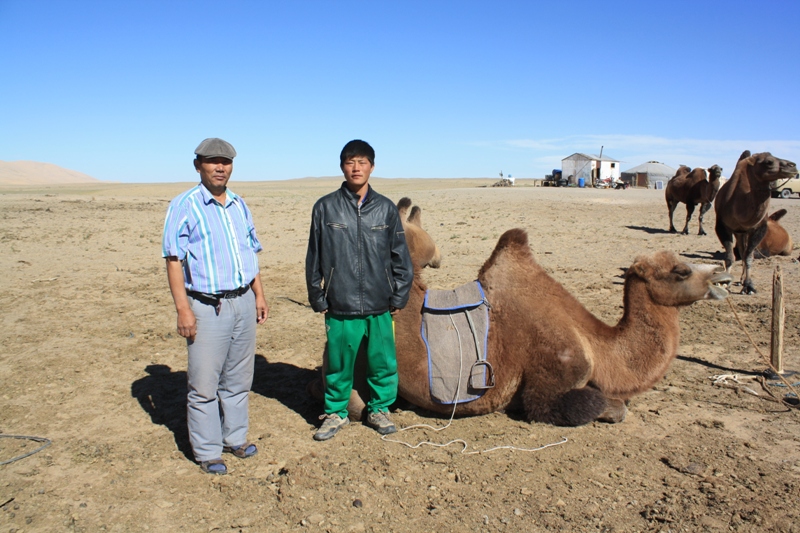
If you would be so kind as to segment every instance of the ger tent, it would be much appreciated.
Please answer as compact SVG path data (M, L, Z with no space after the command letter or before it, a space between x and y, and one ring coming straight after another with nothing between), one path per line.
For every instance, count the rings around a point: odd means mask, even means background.
M662 163L655 161L649 161L621 173L621 179L626 182L634 186L641 187L656 188L656 182L662 182L663 186L675 175L676 169Z

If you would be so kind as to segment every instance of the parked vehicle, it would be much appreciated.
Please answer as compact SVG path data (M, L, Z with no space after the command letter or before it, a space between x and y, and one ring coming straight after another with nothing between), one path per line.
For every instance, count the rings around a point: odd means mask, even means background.
M553 169L553 174L546 174L543 184L544 186L563 187L568 186L568 180L564 178L560 169Z
M783 198L789 198L794 194L800 194L800 174L785 182L779 181L774 183L772 191L772 196L776 198L780 197Z

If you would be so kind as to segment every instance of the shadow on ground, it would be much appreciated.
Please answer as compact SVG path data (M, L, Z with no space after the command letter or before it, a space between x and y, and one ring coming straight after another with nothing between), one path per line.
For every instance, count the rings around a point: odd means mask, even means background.
M320 372L281 362L270 363L263 355L256 354L255 361L255 373L252 391L266 397L275 399L304 418L309 424L318 425L318 417L322 410L322 405L312 399L306 390L306 385L319 376Z
M161 364L148 365L145 369L148 375L134 382L131 387L131 396L137 399L143 410L149 414L153 423L163 425L172 432L178 449L192 462L194 458L188 436L186 416L187 386L187 377L185 371L173 372L169 366Z
M665 230L661 228L653 228L641 226L632 226L624 226L628 229L639 231L643 231L649 234L669 234L670 232L669 230Z

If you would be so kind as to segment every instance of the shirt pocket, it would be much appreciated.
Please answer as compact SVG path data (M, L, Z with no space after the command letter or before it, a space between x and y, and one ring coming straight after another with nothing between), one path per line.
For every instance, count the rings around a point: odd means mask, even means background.
M371 229L373 231L378 232L387 230L389 227L388 225L384 224L382 225L372 226Z
M334 222L327 222L326 225L330 228L337 230L343 230L347 229L348 225L344 223Z

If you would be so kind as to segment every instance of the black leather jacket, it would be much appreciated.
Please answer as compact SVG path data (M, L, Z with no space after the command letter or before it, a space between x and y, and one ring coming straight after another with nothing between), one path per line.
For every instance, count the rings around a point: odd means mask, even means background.
M316 313L325 310L337 315L369 315L382 313L393 308L403 308L407 303L413 278L413 268L397 208L389 199L377 193L370 187L362 206L358 207L358 196L349 190L345 181L340 189L319 199L313 207L306 262L306 281L310 304Z

